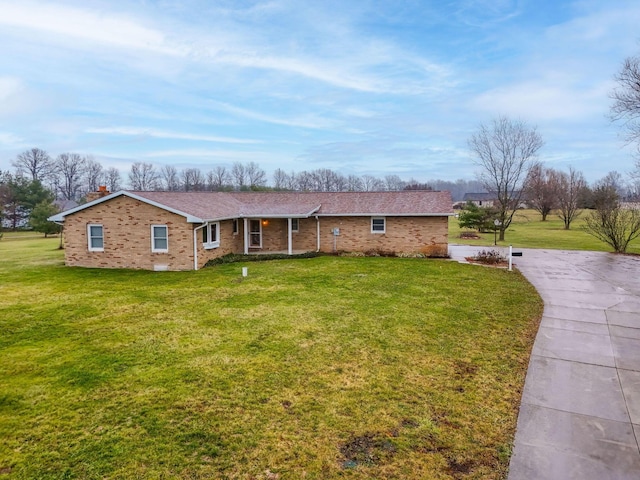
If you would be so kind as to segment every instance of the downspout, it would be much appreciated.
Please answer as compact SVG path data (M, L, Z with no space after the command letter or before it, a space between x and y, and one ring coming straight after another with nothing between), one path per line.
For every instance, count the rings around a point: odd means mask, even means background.
M319 218L317 215L315 216L317 223L317 247L316 252L317 254L320 250L320 223Z
M244 247L244 255L248 255L249 245L249 240L248 223L248 219L245 217L243 220L243 227Z
M210 223L206 222L200 226L195 228L194 231L193 241L194 247L194 270L197 271L198 269L198 264L197 243L197 231L205 227Z

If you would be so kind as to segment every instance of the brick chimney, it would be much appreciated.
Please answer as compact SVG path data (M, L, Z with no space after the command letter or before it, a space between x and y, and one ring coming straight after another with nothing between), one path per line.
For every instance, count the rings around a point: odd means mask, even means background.
M86 197L86 201L89 202L96 200L105 196L109 195L110 193L106 186L102 185L98 186L98 191L94 192L91 192L87 193Z

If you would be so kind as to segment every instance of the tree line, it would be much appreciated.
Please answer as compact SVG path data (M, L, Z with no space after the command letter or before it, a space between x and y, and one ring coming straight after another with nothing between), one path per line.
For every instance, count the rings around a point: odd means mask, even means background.
M203 191L272 190L338 192L343 191L395 191L408 189L449 190L455 200L459 200L466 192L482 190L480 182L473 180L458 180L454 182L441 180L422 182L414 179L404 180L397 175L387 175L381 178L370 175L345 175L327 168L296 172L287 172L279 168L274 171L270 182L265 170L256 162L234 162L230 167L218 165L206 171L196 168L177 169L174 165L157 166L147 162L134 162L124 178L117 168L105 168L91 156L72 153L62 153L54 159L44 149L32 148L17 156L12 164L15 168L14 176L27 178L33 181L38 180L52 192L57 199L80 201L89 192L96 191L99 185L104 185L111 193L124 188L140 191Z
M15 171L0 171L0 221L3 227L15 230L28 224L48 233L56 233L57 227L46 222L46 218L69 206L69 202L84 203L87 193L97 191L100 185L113 192L126 188L138 191L317 191L325 192L356 191L439 190L449 190L455 200L460 200L468 191L482 191L482 185L476 180L458 180L454 182L439 180L421 182L414 179L404 180L397 175L387 175L381 178L370 175L347 175L325 168L298 172L276 169L270 182L265 171L255 162L234 162L231 166L217 165L206 171L196 168L179 169L172 165L157 166L147 162L134 162L124 177L119 170L112 167L106 168L91 156L74 153L63 153L54 158L43 149L32 148L19 154L12 162Z

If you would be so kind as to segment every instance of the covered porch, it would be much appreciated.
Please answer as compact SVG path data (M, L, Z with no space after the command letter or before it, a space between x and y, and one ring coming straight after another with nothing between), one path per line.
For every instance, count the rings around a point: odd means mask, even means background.
M247 217L242 219L243 224L242 233L242 250L245 255L276 254L294 255L319 250L319 222L315 217L304 216L264 216L256 218Z

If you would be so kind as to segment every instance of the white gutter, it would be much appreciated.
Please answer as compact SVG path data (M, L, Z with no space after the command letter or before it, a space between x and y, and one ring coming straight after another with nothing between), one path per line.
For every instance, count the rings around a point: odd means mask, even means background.
M197 271L198 269L198 264L197 243L197 231L205 227L209 224L209 222L205 222L205 223L195 228L193 232L194 232L193 242L194 246L194 270Z

